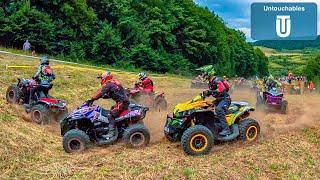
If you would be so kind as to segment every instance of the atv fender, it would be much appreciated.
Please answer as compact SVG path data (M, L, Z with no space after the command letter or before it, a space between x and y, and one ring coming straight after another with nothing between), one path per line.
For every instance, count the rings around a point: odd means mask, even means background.
M234 116L233 115L233 119L230 121L227 122L231 124L228 125L230 125L234 124L237 119L246 113L250 112L251 111L255 111L255 108L250 106L246 106L248 107L242 107L238 113Z

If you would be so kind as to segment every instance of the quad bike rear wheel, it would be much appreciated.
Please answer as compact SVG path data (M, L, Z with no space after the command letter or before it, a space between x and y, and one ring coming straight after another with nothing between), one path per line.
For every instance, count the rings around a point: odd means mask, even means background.
M260 127L257 121L253 119L249 118L247 119L243 119L245 120L240 121L239 126L239 130L240 136L239 134L239 139L245 142L250 142L255 141L258 137L260 133Z
M282 101L281 106L280 110L281 108L281 113L283 114L287 114L288 108L288 102L289 101L286 100Z
M78 129L71 129L73 130L69 130L63 137L63 146L64 150L68 153L79 153L84 151L90 147L91 143L89 136L83 131Z
M38 104L32 107L30 112L32 121L38 124L46 124L50 123L51 117L51 113L50 109L46 106L42 104Z
M10 85L12 86L9 86L6 92L6 99L8 103L19 103L20 97L20 88L19 90L18 86L14 85Z
M131 126L126 129L123 135L123 140L127 145L128 146L132 148L139 148L144 147L148 145L150 141L150 133L149 131L144 125L140 124L136 124Z
M181 139L181 143L185 152L189 155L197 156L201 155L205 155L209 153L211 150L213 146L214 141L214 137L211 131L206 127L202 125L195 125L195 126L188 128L183 134Z

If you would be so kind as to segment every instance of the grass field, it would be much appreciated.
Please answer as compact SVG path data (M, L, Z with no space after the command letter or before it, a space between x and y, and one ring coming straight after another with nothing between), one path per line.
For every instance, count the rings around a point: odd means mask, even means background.
M152 133L152 142L148 147L136 150L127 148L121 143L107 147L95 147L84 153L71 155L64 152L61 143L61 138L58 124L54 123L50 125L43 126L32 123L20 106L5 103L5 93L7 86L16 82L17 77L31 77L35 71L38 61L0 54L0 97L0 179L104 179L108 178L121 179L268 179L320 179L320 140L319 107L320 98L318 95L312 96L286 96L289 102L289 115L282 115L274 113L265 113L261 111L254 112L253 117L259 120L262 130L262 134L257 142L250 144L235 142L224 144L217 144L209 155L201 157L192 157L185 155L179 143L172 144L164 139L162 131L165 118L175 104L185 101L198 94L201 90L189 89L190 79L174 77L155 77L156 90L165 92L170 107L167 112L149 112L145 123ZM99 82L94 78L103 70L65 65L54 63L53 67L57 76L54 87L51 92L53 96L67 100L69 109L73 109L89 98L99 87ZM137 75L124 72L115 72L115 78L119 80L127 87L132 85L137 79ZM254 104L254 95L248 91L237 91L231 96L235 100L244 100ZM31 65L31 68L11 68L5 69L6 65ZM99 104L107 107L111 105L110 101L99 100Z
M315 54L311 52L316 52L315 50L311 50L307 54L307 51L299 50L285 50L279 51L277 50L259 46L258 48L260 48L266 55L269 59L269 72L273 74L274 75L287 75L288 71L293 71L295 75L296 74L298 75L302 75L303 69L306 64L308 59L312 58Z

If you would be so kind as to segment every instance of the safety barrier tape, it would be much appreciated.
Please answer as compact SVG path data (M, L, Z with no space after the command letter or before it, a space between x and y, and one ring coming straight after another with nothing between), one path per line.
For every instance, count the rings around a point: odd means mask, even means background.
M90 70L97 69L101 70L105 70L122 73L131 74L138 74L135 72L121 71L121 70L110 68L106 68L92 65L88 65L79 63L65 61L54 59L50 59L50 61L59 63L71 65L84 66L84 67L67 66L70 67L74 69L79 69ZM27 55L19 54L0 50L0 54L4 54L11 55L28 58L35 59L40 59L40 57L31 56ZM8 68L24 68L33 67L33 66L15 65L9 66L9 65L5 67ZM165 75L155 74L149 74L154 77L162 78L166 77ZM86 67L88 68L83 68Z

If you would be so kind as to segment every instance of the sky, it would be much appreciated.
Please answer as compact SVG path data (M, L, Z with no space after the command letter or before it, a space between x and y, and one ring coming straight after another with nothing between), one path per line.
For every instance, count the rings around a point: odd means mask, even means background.
M250 15L251 3L256 2L313 2L317 3L318 7L318 33L320 36L320 0L194 0L197 4L201 6L205 6L216 13L217 14L224 20L228 27L234 28L240 30L246 34L247 38L248 41L252 41L251 36L251 28L250 19L251 19Z

